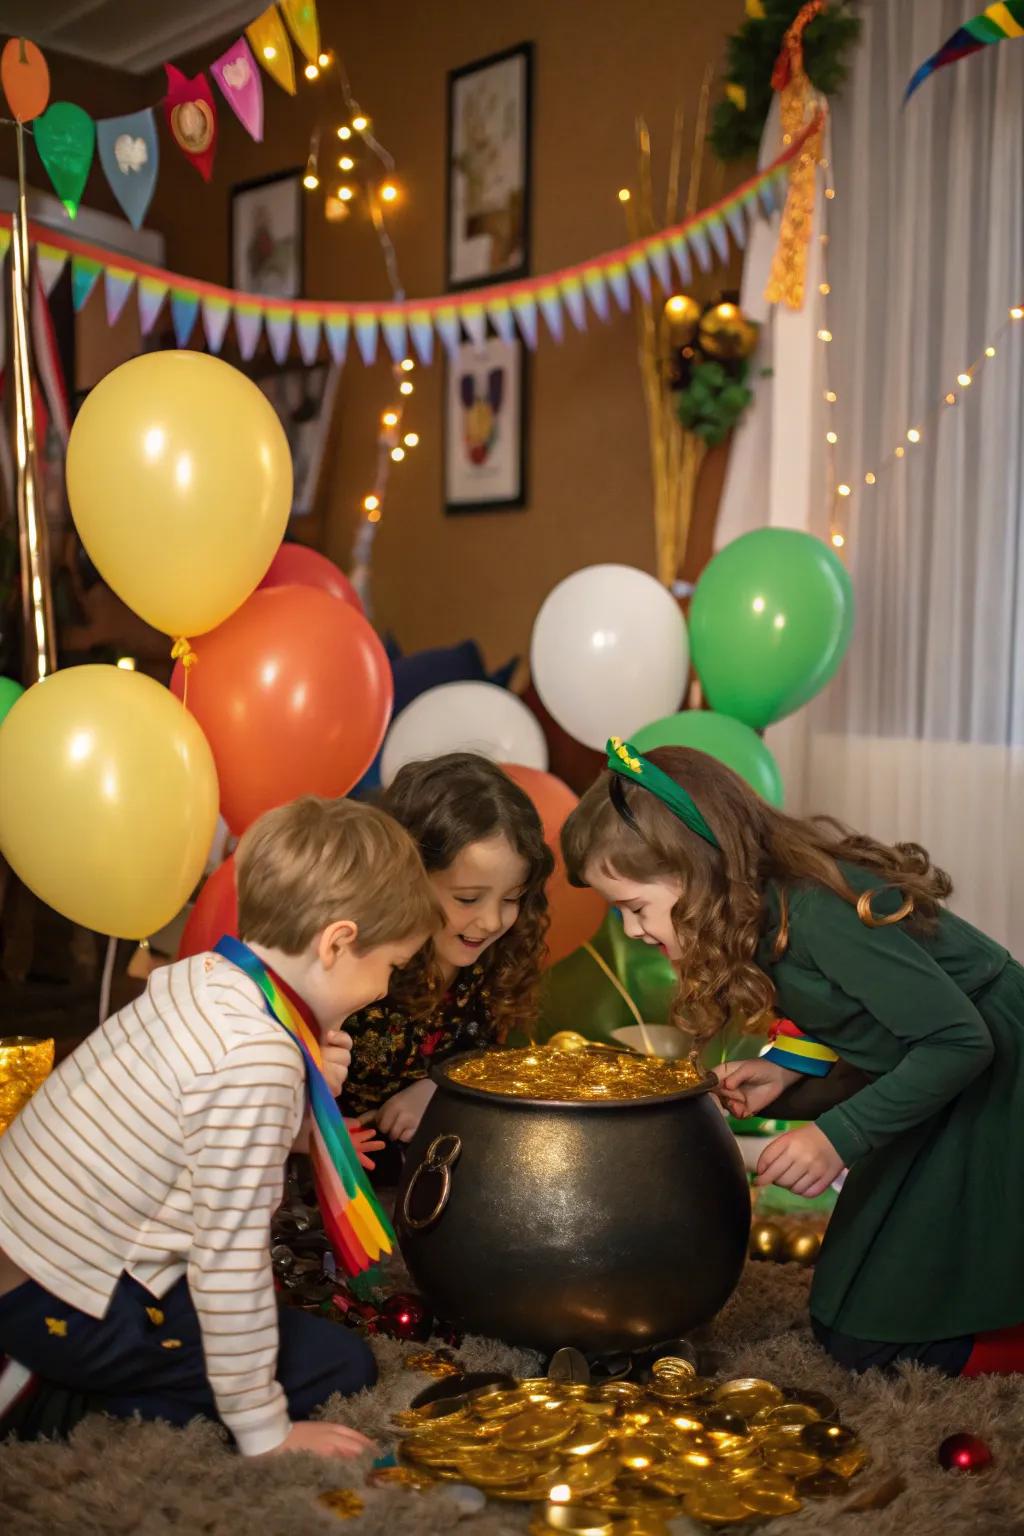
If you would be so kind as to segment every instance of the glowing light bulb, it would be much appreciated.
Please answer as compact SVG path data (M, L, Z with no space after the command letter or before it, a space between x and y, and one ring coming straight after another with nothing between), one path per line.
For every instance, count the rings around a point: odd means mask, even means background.
M406 455L405 449L401 446L397 446L391 450L390 458L395 462L398 463L403 461Z
M835 403L837 399L837 395L835 391L831 390L826 390L824 398L829 403Z
M311 153L308 158L304 176L303 177L303 186L308 190L315 190L319 185L319 179L315 155Z
M845 543L845 539L843 535L837 532L832 535L831 540L832 545L837 548L842 548Z
M375 508L367 514L367 521L374 524L378 523L381 519L382 514L380 510Z
M832 334L827 328L818 329L817 335L818 339L824 342L829 342L833 339Z
M822 282L819 286L819 293L826 297L831 292L831 288L829 282Z
M355 166L355 161L350 155L342 155L338 161L338 168L344 172L351 172Z
M370 513L378 510L380 505L379 497L376 494L372 493L363 498L363 507L366 512Z
M952 392L948 392L945 397L945 403L948 405L955 405L956 401L956 395Z
M271 62L277 55L277 51L275 47L271 45L265 45L262 51L264 59Z
M319 54L317 62L320 68L323 69L327 69L332 61L331 56L328 52L323 51Z
M988 346L985 350L985 356L992 359L996 354L996 350L994 346Z
M845 483L840 483L837 487L837 491L840 496L847 497L851 495L851 487Z
M631 199L631 191L627 188L621 188L618 192L617 196L619 201L624 204L629 202Z
M756 613L761 614L764 610L767 602L763 596L756 596L752 602L752 610Z
M902 459L905 455L905 450L901 445L895 449L895 457L898 459Z
M969 387L972 382L972 378L970 374L966 372L961 372L957 377L957 382L963 387Z
M870 471L865 474L865 483L868 485L874 485L876 482L876 475Z
M414 432L409 432L403 436L403 442L407 448L415 448L419 443L419 435Z
M130 671L136 671L136 661L134 657L130 656L123 656L118 659L116 664L119 669Z
M398 197L398 188L392 183L385 183L380 189L380 194L381 200L387 203L392 203L396 201Z
M306 65L304 72L306 78L311 81L317 79L319 75L319 68L317 64L311 62Z
M352 129L347 125L342 125L337 130L337 135L340 140L347 141L351 139L352 135Z
M415 366L415 362L412 357L407 357L401 360L400 367L401 371L408 373L414 370Z
M836 195L835 189L832 187L827 187L825 190L825 198L832 201Z
M348 185L342 185L338 190L337 195L338 199L344 203L352 200L355 194L353 188Z
M830 431L826 435L826 439L828 443L833 445L837 443L838 439L837 433Z
M382 422L384 426L391 428L397 426L399 420L399 416L397 412L393 410L388 410L382 416Z
M1009 311L1011 319L1018 320L1024 318L1024 308L1017 306L1013 306Z
M399 387L399 391L402 395L407 396L411 395L414 390L414 386L410 380L403 380Z
M356 132L363 133L369 128L369 120L364 114L359 114L352 119L352 127Z
M915 444L919 442L921 438L921 434L919 430L915 428L908 429L906 436L909 442Z

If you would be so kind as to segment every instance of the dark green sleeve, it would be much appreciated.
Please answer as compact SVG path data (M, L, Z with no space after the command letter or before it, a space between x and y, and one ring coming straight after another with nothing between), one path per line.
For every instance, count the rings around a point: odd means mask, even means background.
M829 891L802 891L793 904L793 943L829 981L856 1000L906 1051L896 1066L842 1103L828 1110L817 1122L847 1164L935 1114L971 1083L991 1062L994 1047L987 1027L970 1000L918 943L898 926L871 928L861 922L854 908ZM824 1042L841 1051L841 1045L822 1028Z
M816 1120L835 1105L849 1098L873 1080L871 1076L839 1059L824 1076L805 1075L782 1092L778 1098L761 1111L761 1118L792 1120Z

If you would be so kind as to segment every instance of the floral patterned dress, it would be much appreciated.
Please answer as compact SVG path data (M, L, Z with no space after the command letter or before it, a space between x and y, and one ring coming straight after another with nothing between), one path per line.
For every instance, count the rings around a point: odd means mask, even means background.
M490 991L484 982L484 965L462 969L433 1013L413 1021L388 999L352 1015L344 1027L353 1039L352 1062L341 1100L343 1113L354 1117L376 1108L400 1090L425 1077L433 1065L459 1053L497 1044L497 1032L490 1005Z

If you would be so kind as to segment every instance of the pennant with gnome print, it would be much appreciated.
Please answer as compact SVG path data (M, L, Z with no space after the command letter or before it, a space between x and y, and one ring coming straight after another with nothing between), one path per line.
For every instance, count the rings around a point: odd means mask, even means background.
M314 65L318 63L320 48L319 26L315 0L279 0L280 10L297 45L309 63Z
M251 137L258 142L262 142L264 113L263 93L259 70L248 43L243 35L211 64L210 70L228 104Z
M141 228L155 190L159 166L159 149L155 117L151 108L139 112L98 121L96 126L99 157L102 168L120 206L136 230Z
M172 64L164 64L168 88L164 106L168 126L174 141L207 182L211 180L217 135L217 121L215 104L209 83L202 72L190 80Z
M271 77L289 94L295 95L296 87L294 60L283 23L276 7L272 4L246 28L246 35L259 62Z

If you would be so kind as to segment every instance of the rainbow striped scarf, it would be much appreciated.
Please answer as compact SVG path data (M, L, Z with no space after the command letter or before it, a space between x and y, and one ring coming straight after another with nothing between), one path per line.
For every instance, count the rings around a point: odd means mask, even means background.
M340 1111L323 1074L320 1046L314 1030L255 953L247 945L227 935L215 946L217 952L240 969L260 988L268 1012L299 1044L306 1066L308 1102L312 1118L310 1148L317 1198L327 1236L340 1266L350 1275L359 1275L392 1250L394 1234L361 1167Z

